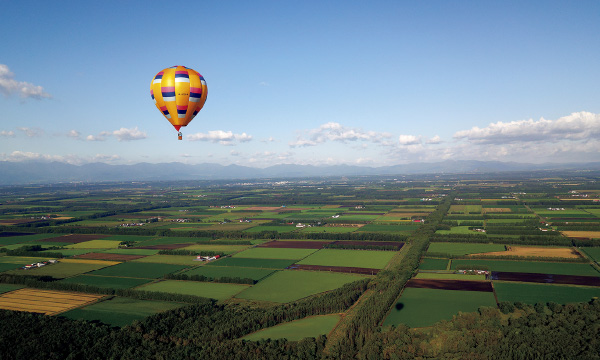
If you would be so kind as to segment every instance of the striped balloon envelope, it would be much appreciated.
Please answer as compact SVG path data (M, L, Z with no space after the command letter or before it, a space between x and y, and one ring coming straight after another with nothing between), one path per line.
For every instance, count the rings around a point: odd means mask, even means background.
M151 96L154 101L157 108L174 127L179 133L179 139L182 139L180 128L188 125L203 107L207 97L207 86L204 78L196 71L190 68L183 66L172 66L161 71L153 78L150 89Z

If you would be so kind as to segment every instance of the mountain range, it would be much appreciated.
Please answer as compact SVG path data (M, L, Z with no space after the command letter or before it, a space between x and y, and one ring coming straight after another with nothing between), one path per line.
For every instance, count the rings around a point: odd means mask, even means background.
M211 163L192 165L175 162L169 163L140 163L132 165L113 165L102 163L91 163L83 165L75 165L59 162L16 162L0 161L0 185L8 185L38 183L52 183L80 181L87 182L120 181L158 181L181 180L216 180L278 178L299 178L308 177L396 175L490 173L519 171L564 170L600 170L600 162L559 164L552 163L536 164L490 161L457 160L426 163L416 163L378 167L344 165L322 166L286 164L276 165L264 168L258 168L236 165L223 165Z

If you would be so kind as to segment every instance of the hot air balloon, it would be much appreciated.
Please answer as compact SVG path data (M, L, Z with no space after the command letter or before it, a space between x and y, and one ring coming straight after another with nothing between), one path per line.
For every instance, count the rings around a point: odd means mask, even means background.
M196 71L190 68L183 66L172 66L161 71L153 78L150 89L151 96L159 110L178 132L178 139L182 141L182 135L180 128L188 125L203 107L207 97L207 86L204 78Z

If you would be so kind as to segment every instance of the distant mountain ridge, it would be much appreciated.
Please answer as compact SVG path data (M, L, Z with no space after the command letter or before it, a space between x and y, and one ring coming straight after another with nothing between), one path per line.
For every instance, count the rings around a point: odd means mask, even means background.
M531 164L510 162L463 160L452 160L443 162L425 163L416 163L378 167L343 165L324 166L283 164L262 168L258 168L236 165L224 165L209 163L190 165L176 162L170 163L140 163L132 165L111 165L103 163L93 163L82 165L75 165L59 162L14 162L0 161L0 185L8 185L32 183L52 183L78 181L90 182L113 181L156 181L179 180L218 180L272 178L292 178L342 176L387 175L446 174L481 173L520 171L557 170L600 170L600 162L586 163L554 164L550 163L540 164Z

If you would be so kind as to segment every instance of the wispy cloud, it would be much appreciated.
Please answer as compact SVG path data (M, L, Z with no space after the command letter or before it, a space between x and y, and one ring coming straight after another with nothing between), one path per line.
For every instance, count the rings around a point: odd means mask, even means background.
M298 147L315 146L330 141L342 142L357 141L359 140L377 143L382 142L383 139L387 139L391 137L391 134L372 131L367 131L357 128L349 128L335 122L328 122L315 129L309 130L300 135L293 141L289 142L289 147Z
M191 141L207 141L224 145L232 145L236 142L242 143L243 142L248 142L252 140L252 136L245 133L239 134L234 134L232 131L215 130L211 131L208 131L208 133L199 133L188 135L187 139Z
M15 132L13 131L7 131L3 130L1 131L0 132L0 137L15 137Z
M16 129L20 131L21 131L28 137L40 137L44 135L45 133L45 131L43 129L35 127L34 128L24 127L20 127Z
M70 131L66 133L66 136L74 139L81 139L81 133L78 131L74 130L70 130Z
M146 132L139 130L138 127L135 127L130 129L124 128L118 130L110 131L105 131L101 132L97 135L89 135L84 138L88 141L104 141L111 137L115 137L119 141L129 141L146 139L147 137Z
M52 98L50 94L44 91L43 87L22 81L18 81L14 79L14 74L12 73L7 65L0 64L0 92L7 96L9 95L16 94L23 98L31 98L35 99Z
M44 154L35 152L19 151L14 151L8 154L0 153L0 161L21 162L30 161L34 161L53 162L51 161L61 162L78 165L95 162L101 162L110 163L119 161L122 158L118 155L112 155L98 154L91 156L82 156L70 154L68 155L60 155Z

